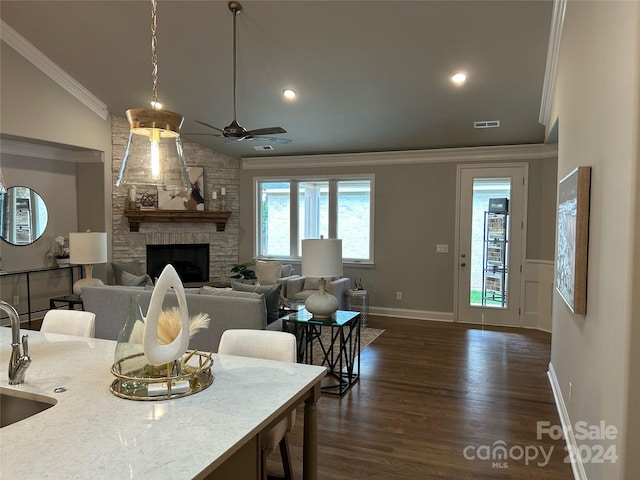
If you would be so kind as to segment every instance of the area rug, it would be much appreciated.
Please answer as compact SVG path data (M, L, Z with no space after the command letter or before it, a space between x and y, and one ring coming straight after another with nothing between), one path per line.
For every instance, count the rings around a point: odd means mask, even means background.
M360 350L361 352L368 346L386 330L366 327L361 327L361 346ZM316 341L314 341L313 350L313 363L319 365L322 363L323 355L320 347ZM321 335L323 344L327 346L330 340L330 328L323 328Z

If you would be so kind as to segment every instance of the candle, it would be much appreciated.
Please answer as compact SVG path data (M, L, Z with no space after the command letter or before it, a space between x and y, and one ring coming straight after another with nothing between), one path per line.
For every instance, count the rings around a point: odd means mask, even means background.
M226 191L225 187L221 187L221 195L224 196L226 195Z
M215 200L217 199L217 193L218 192L214 191L212 193L212 199Z
M135 202L136 200L136 188L137 187L133 186L129 188L129 199L131 202Z

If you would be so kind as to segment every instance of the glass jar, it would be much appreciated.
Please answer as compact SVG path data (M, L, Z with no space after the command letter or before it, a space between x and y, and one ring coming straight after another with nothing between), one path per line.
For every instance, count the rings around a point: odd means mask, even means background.
M134 294L129 297L129 304L127 317L123 326L119 334L115 351L113 369L115 374L126 378L122 378L122 388L132 392L140 388L146 387L146 383L134 380L137 378L147 378L153 376L153 366L150 365L144 353L143 343L144 327L144 319L139 300L140 294Z

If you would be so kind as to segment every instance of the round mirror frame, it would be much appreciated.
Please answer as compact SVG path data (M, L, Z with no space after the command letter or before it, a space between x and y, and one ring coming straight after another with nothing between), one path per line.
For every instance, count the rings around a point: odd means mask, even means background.
M48 213L46 204L41 196L34 190L24 186L7 187L7 192L0 195L0 238L10 244L18 246L24 246L32 244L44 234L48 221Z

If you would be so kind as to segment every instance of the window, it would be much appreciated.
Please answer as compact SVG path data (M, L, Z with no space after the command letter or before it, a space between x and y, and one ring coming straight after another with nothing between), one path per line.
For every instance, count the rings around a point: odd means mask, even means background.
M256 251L258 257L300 258L302 240L309 238L339 238L343 240L343 260L361 263L373 263L373 197L374 175L367 176L319 178L310 179L306 178L280 180L260 179L256 181L257 214L256 219Z

